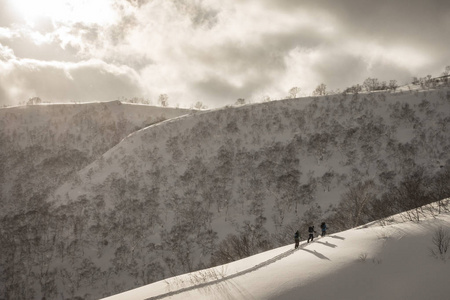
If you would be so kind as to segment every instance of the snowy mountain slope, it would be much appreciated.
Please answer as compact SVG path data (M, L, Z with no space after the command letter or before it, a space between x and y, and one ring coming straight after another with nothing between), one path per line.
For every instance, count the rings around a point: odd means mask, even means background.
M330 205L336 207L345 192L360 183L373 182L368 193L380 198L385 191L419 169L434 174L441 170L440 166L449 165L450 128L448 123L450 104L444 90L391 94L380 93L296 99L218 110L166 121L133 133L57 190L51 198L57 211L63 210L65 215L82 214L79 218L63 225L61 235L61 247L66 248L76 241L98 272L108 272L108 279L96 279L87 289L95 293L105 293L104 286L111 286L108 292L113 293L169 276L187 272L275 247L291 239L293 230L310 222L316 223L331 214ZM237 240L247 243L249 248L227 257L234 249L228 249ZM362 224L367 216L343 225L335 223L331 227L350 226L354 222ZM85 255L75 259L75 265L81 268ZM74 238L72 229L82 227L79 237Z
M328 219L332 231L353 227L384 216L429 202L440 195L449 193L445 183L450 173L450 134L449 123L450 101L446 96L448 87L436 90L417 92L333 95L325 97L295 99L217 110L171 119L134 132L71 177L57 176L58 182L42 181L59 189L47 191L44 197L36 195L38 180L21 192L29 197L24 209L0 219L2 253L0 267L0 297L19 299L70 298L96 299L173 276L231 261L290 243L294 231L310 223L318 225L321 219ZM357 205L366 200L367 205L359 207L351 206L354 199ZM34 179L41 179L46 173L35 172ZM59 160L63 166L74 154ZM27 289L19 289L26 282Z
M118 101L103 103L68 104L33 105L0 109L0 201L4 215L21 205L25 206L32 197L42 198L49 194L53 189L66 180L77 171L93 161L132 132L165 119L179 116L191 112L187 110L145 106L141 105L122 104Z
M450 273L450 265L444 261L431 256L429 251L435 247L432 240L438 229L443 228L450 239L450 212L431 216L430 214L419 222L412 222L405 216L398 215L390 219L387 225L385 221L370 224L317 239L308 245L304 240L298 250L293 250L293 244L275 249L224 265L174 277L106 298L103 300L180 299L210 300L217 299L277 299L281 300L302 299L423 299L447 299L450 292L448 277ZM450 260L450 250L445 257ZM433 212L437 214L435 203Z

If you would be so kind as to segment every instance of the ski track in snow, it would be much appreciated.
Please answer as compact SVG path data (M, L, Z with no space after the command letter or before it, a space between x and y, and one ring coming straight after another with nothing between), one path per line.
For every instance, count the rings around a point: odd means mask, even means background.
M184 288L162 294L148 298L143 299L146 300L154 300L161 299L193 290L206 287L212 285L226 281L252 272L276 262L291 255L297 251L302 249L310 243L304 242L303 244L299 245L298 249L291 249L280 254L270 259L260 263L250 268L243 270L231 275L218 279L211 281L198 284ZM314 240L316 241L320 239L320 237L316 237ZM314 244L314 241L310 242Z
M438 215L435 210L425 209L420 223L413 220L407 220L407 212L394 216L388 220L376 221L342 232L342 236L334 234L314 238L310 248L304 239L299 248L295 250L293 243L282 247L285 249L272 249L273 253L265 252L255 255L253 262L246 259L233 262L233 271L227 272L228 264L222 266L222 272L216 267L185 274L122 293L110 296L103 299L138 299L142 300L171 299L249 299L284 300L299 299L299 294L304 295L306 299L412 299L416 300L431 299L448 299L449 288L448 283L449 265L440 262L429 255L430 247L429 243L436 228L450 228L450 217L446 211ZM323 280L329 280L328 289L321 289ZM321 263L310 259L311 254L320 259ZM270 285L264 280L260 278L270 278ZM303 270L314 268L314 271L303 272Z

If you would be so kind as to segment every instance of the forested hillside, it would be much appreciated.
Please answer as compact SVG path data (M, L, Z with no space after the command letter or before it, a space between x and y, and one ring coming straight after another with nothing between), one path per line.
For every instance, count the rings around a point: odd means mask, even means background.
M164 108L139 105L122 104L118 101L103 103L37 105L30 105L0 109L0 201L2 208L1 216L18 209L25 209L30 203L35 201L39 202L50 195L53 190L76 172L92 162L132 132L163 120L189 113L189 110Z
M305 226L327 220L332 231L349 228L449 196L450 164L450 100L448 87L434 90L340 94L320 97L293 99L214 110L164 121L133 133L117 144L120 139L112 127L109 138L100 138L98 143L114 139L109 151L92 146L79 154L77 136L69 132L66 137L75 154L48 158L56 162L41 160L42 168L29 181L28 198L14 197L28 201L15 203L11 214L2 218L2 245L0 297L23 299L46 297L53 300L58 297L92 299L116 293L175 275L226 262L291 242L293 232L299 228L305 236ZM11 173L16 183L24 170L16 171L22 159L8 160L2 157L2 183ZM52 171L59 187L39 199L33 188L42 180L47 184ZM64 165L78 155L85 167L72 176L73 169ZM94 136L80 130L81 140L90 141ZM13 139L11 131L2 135L2 140ZM18 152L25 151L17 145ZM411 218L421 218L419 213ZM30 147L27 153L34 153Z

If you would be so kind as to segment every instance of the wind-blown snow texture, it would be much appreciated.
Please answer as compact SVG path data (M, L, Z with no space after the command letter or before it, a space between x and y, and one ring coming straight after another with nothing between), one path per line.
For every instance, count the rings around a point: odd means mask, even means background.
M320 238L309 244L303 241L298 250L294 250L293 244L266 252L222 266L182 275L151 284L134 290L106 298L103 300L180 299L210 300L229 299L271 299L275 300L308 299L404 299L415 300L430 299L441 300L448 299L450 292L448 281L450 270L450 263L432 257L429 250L433 248L432 238L439 227L445 228L450 236L450 213L433 216L428 213L428 217L418 223L406 220L405 216L398 215L382 222L376 222L353 229ZM450 249L446 257L450 258Z

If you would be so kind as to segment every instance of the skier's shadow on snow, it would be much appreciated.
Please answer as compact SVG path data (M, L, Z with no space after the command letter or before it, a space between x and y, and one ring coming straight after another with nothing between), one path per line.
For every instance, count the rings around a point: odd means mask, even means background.
M316 243L322 244L329 247L334 248L338 247L336 246L338 245L332 244L327 241L325 243L320 241L316 241Z
M320 253L319 253L316 251L315 250L313 251L303 248L301 250L305 251L314 255L321 259L322 259L331 260L322 254Z
M342 240L346 240L344 239L346 238L335 235L331 235L333 236L329 236L329 237Z

